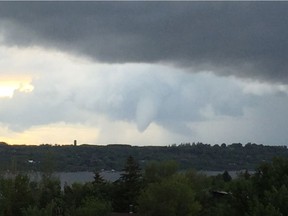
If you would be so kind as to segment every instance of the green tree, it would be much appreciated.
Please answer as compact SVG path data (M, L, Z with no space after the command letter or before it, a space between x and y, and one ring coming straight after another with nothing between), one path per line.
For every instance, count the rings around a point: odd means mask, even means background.
M139 194L143 184L142 183L142 179L141 170L137 161L131 156L130 155L127 159L126 163L120 178L119 181L116 182L115 187L115 193L113 205L115 210L121 212L129 212L131 209L132 205L134 210L135 209L137 205L137 198Z
M160 181L165 178L168 178L174 175L177 171L179 167L179 165L176 161L170 160L169 161L165 161L159 162L153 161L147 164L145 168L144 178L145 178L146 183L150 183Z
M277 189L278 189L284 185L288 188L288 159L284 158L274 158L272 162L273 163L262 163L256 170L256 172L253 178L253 181L256 188L261 195L263 195L264 191L271 190L273 186Z
M180 175L179 175L165 179L160 182L150 183L142 192L139 198L139 211L141 215L146 216L192 216L199 212L201 208L200 204L195 199L195 193L191 188L187 179Z
M137 185L140 181L141 174L141 170L138 163L134 158L135 157L129 156L126 161L126 163L120 178L120 181L130 186L137 186Z
M105 183L105 181L102 177L99 172L95 171L94 174L94 178L93 176L94 179L92 183L96 185L100 185Z
M23 210L23 216L54 216L53 209L55 208L55 204L56 203L52 202L50 203L44 208L39 208L36 206L30 206L27 208Z
M59 216L63 214L64 210L63 193L62 195L61 188L61 184L60 180L52 175L48 175L44 174L38 184L38 187L33 189L34 193L34 197L35 196L37 200L37 208L32 209L35 210L48 211L48 209L53 208L53 216Z
M112 210L110 203L96 198L90 197L91 198L86 198L83 203L80 207L76 209L75 214L75 216L96 216L94 215L101 216L108 216L111 214Z
M253 213L252 211L251 216L285 216L282 213L271 204L265 205L261 203L258 201L256 201L253 206Z
M222 179L223 177L224 182L228 182L232 180L232 178L227 170L226 169L222 175Z
M231 182L230 187L231 192L233 198L230 203L237 211L237 215L244 215L261 216L266 215L281 216L288 215L288 209L287 205L288 199L288 189L287 191L288 183L288 160L281 158L274 158L271 163L263 163L256 169L256 173L251 177L247 178L243 177L238 179Z
M251 180L242 178L238 178L233 181L230 182L227 189L230 193L229 200L229 205L230 205L236 210L234 214L232 215L239 216L248 215L251 211L251 205L253 205L254 200L257 199L253 185L253 184Z
M74 210L80 206L84 199L88 196L86 190L85 192L83 184L75 182L71 186L69 185L64 185L63 198L64 206L66 214L70 215Z
M14 192L13 187L14 189L14 183L13 179L7 179L1 178L0 181L0 215L2 216L6 215L8 216L13 215L13 202Z
M22 209L27 207L32 204L33 204L33 196L29 187L30 181L27 175L22 175L18 174L17 176L7 179L3 178L0 181L0 215L11 216L17 215L21 216L22 214Z

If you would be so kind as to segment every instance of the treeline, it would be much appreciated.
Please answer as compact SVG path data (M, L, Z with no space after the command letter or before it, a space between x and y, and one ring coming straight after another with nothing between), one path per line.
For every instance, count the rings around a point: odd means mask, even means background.
M83 184L75 183L70 186L66 185L61 191L60 181L48 173L44 173L42 179L37 182L32 181L25 175L18 175L12 178L0 177L0 216L95 216L111 216L113 212L133 212L140 216L257 216L281 216L288 215L288 160L283 158L274 158L271 163L265 162L261 163L252 175L247 171L240 174L237 179L232 179L227 170L220 176L208 177L192 170L184 172L179 172L179 167L176 161L150 162L142 171L136 160L130 156L126 160L121 177L118 181L112 183L104 181L99 173L95 172L94 181Z
M163 161L172 159L178 162L182 171L192 167L197 170L221 171L222 170L244 170L242 169L254 170L258 164L264 161L271 161L274 156L288 157L288 151L286 146L274 146L260 145L249 143L246 144L236 143L228 145L224 144L217 144L213 145L200 143L186 143L177 145L165 146L144 146L144 147L125 145L105 145L100 146L94 145L81 145L77 146L69 145L55 145L45 144L38 146L34 146L22 145L18 146L8 145L4 143L0 143L0 171L44 171L48 169L55 171L91 171L104 169L107 170L121 170L125 163L126 158L130 155L139 161L140 167L144 167L151 161Z

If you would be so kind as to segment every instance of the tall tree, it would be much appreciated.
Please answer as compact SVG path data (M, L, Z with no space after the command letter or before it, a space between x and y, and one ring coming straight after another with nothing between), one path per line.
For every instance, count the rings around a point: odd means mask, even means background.
M129 156L126 161L126 163L120 178L120 181L130 186L131 186L135 187L137 183L141 182L140 181L141 175L141 170L137 161L131 156Z
M137 199L141 189L142 185L142 179L141 170L137 161L131 156L129 156L126 161L123 171L119 180L116 184L116 195L114 199L114 208L119 211L122 212L128 212L132 210L133 212L134 207L137 206Z
M153 161L147 164L145 168L144 178L146 182L147 183L151 183L155 182L160 181L165 178L168 178L172 176L177 172L179 165L176 161L170 160L168 161L157 162Z
M141 215L150 216L190 216L195 215L200 212L201 207L199 203L195 199L195 194L190 185L188 179L181 175L176 175L167 179L163 179L161 182L157 182L149 184L145 190L141 194L139 198L139 210Z
M222 179L223 177L224 182L229 182L233 179L232 178L227 170L226 169L222 175Z
M92 183L95 185L100 185L105 183L105 181L98 171L94 171L94 175L93 179L94 179Z

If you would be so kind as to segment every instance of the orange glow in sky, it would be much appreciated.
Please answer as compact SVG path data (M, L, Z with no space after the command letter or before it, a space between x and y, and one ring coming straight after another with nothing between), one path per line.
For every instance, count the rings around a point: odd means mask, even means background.
M12 79L6 78L1 78L0 76L0 98L4 98L2 97L8 98L12 98L15 90L17 90L21 92L29 92L33 91L34 87L30 84L31 80L26 78L17 78L19 79L11 78Z

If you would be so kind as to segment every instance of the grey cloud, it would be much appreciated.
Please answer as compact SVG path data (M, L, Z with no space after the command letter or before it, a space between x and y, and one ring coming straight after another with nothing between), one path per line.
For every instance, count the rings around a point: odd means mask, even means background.
M11 130L24 130L32 126L49 124L57 122L98 124L93 121L103 115L111 121L124 121L137 125L139 131L144 131L153 122L169 131L184 135L190 135L192 130L188 127L189 123L210 120L201 113L205 107L210 106L216 116L230 116L237 117L242 116L244 108L251 105L249 100L255 100L252 96L243 94L242 89L233 82L227 78L218 78L213 75L205 74L199 74L195 75L178 73L174 70L163 67L155 66L146 71L134 71L126 65L118 66L117 79L114 78L116 67L112 66L109 70L104 68L99 71L82 72L86 78L81 82L71 82L70 73L60 76L56 73L44 74L32 83L35 88L31 93L15 92L14 97L10 99L0 99L0 121L8 125Z
M0 2L0 13L1 25L4 32L6 44L25 46L37 45L59 49L86 56L94 60L114 63L139 62L164 62L194 70L212 70L221 75L231 75L262 80L287 83L288 31L287 27L288 19L288 2Z

